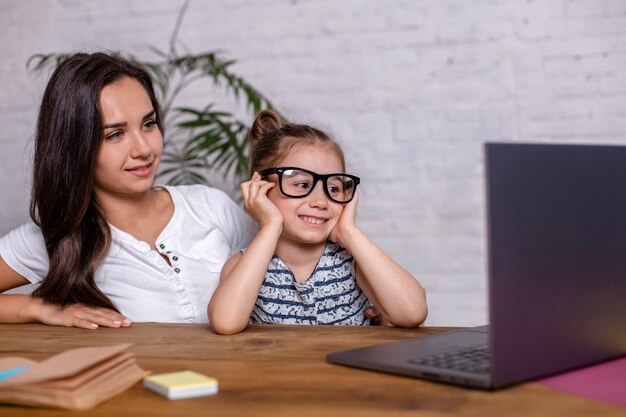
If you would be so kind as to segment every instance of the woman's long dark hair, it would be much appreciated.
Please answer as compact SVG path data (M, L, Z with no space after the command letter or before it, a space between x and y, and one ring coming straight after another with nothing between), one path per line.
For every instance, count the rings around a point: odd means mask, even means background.
M94 174L98 152L103 136L103 129L100 104L100 93L103 88L125 77L136 79L146 90L156 114L156 122L162 132L160 105L155 95L151 79L145 70L125 60L102 53L77 53L64 61L54 72L46 87L39 112L34 153L34 170L30 214L32 219L41 228L49 259L49 269L47 275L33 295L64 306L69 304L80 303L117 310L114 304L97 286L94 279L96 269L108 252L111 240L111 231L93 195Z

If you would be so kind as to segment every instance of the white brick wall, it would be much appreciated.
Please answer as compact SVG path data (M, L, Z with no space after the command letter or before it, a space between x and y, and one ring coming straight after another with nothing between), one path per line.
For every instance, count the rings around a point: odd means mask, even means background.
M484 222L481 145L486 140L626 143L626 0L388 0L322 1L276 0L192 1L180 37L194 53L220 48L239 62L234 69L271 97L280 110L297 121L314 123L333 132L345 146L350 170L364 178L358 221L364 230L397 260L418 277L428 290L431 325L474 325L486 322ZM166 48L181 1L163 0L142 1L0 0L1 44L0 87L0 235L27 220L29 161L36 108L46 77L26 73L24 65L30 55L43 52L99 49L126 50L148 57L147 43Z

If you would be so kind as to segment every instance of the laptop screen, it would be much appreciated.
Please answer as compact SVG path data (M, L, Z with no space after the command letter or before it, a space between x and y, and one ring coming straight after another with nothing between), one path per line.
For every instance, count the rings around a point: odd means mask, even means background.
M592 363L626 353L626 146L524 144L490 143L485 146L487 192L489 287L492 376L495 385Z

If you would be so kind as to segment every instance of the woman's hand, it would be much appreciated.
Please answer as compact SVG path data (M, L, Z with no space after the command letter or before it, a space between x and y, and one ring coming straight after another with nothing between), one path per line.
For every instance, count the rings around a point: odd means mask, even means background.
M96 329L100 327L108 327L112 328L129 327L132 325L131 321L121 314L115 311L106 308L89 306L81 304L72 304L64 307L43 301L41 313L39 316L39 321L45 324L90 329Z
M347 247L347 242L350 236L359 230L356 225L356 209L358 201L358 192L351 202L344 205L343 211L339 220L331 232L330 237L331 241L338 243L342 246Z
M250 180L241 184L240 189L243 197L244 207L245 211L258 223L261 228L265 226L274 225L278 226L282 228L283 220L281 212L271 200L267 197L267 193L277 184L269 181L262 180L259 174L255 172Z

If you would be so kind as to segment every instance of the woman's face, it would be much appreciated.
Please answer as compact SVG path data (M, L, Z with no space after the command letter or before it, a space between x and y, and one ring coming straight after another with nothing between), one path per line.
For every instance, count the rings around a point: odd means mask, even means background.
M155 110L146 91L138 81L128 76L102 88L100 96L103 130L103 139L97 156L94 191L99 199L106 196L129 197L149 190L152 186L161 157L163 146L163 138L156 121Z

